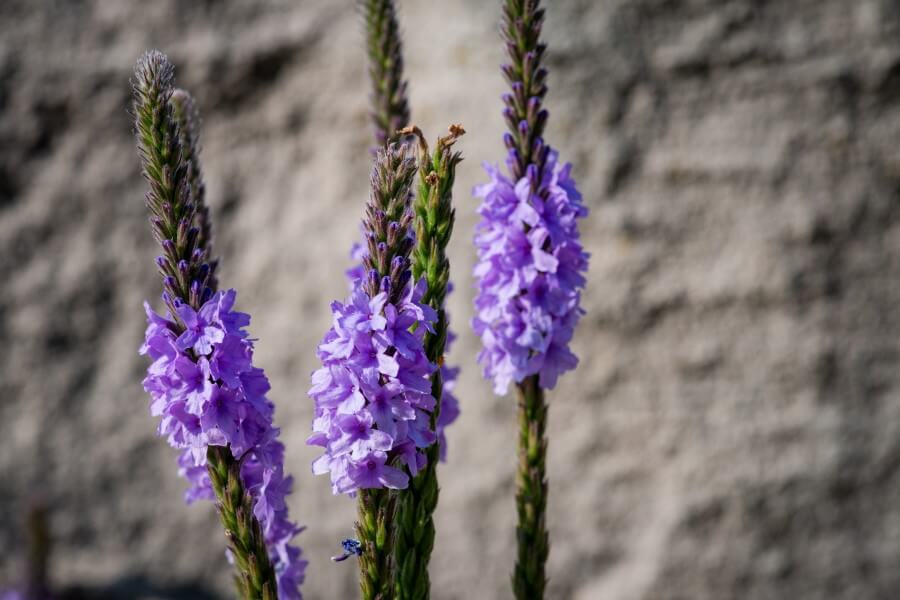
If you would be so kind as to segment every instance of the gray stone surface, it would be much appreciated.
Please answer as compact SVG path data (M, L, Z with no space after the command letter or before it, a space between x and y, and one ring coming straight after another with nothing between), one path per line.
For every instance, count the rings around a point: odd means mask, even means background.
M900 7L892 0L569 0L552 2L546 30L551 77L549 138L571 162L592 212L583 229L592 255L586 317L574 343L583 365L553 392L551 414L550 597L581 600L884 599L900 598L900 130ZM329 323L328 302L344 293L341 274L366 194L368 129L359 23L349 2L5 1L0 4L0 536L0 584L19 574L20 514L29 497L42 496L53 505L56 581L100 587L132 577L165 586L196 582L229 597L228 572L211 506L184 507L172 451L156 437L140 384L141 300L159 293L128 114L130 68L143 49L158 46L177 62L180 83L194 92L205 118L203 156L226 285L238 287L240 307L253 314L259 364L269 372L297 489L290 509L310 529L299 538L310 560L308 598L354 598L355 569L327 561L353 521L353 502L331 496L327 481L310 475L308 375L315 366L314 346ZM453 120L468 127L458 188L459 224L451 255L458 288L451 305L461 337L452 358L463 366L461 419L450 432L450 462L440 470L443 489L433 570L436 598L507 598L513 536L514 401L493 396L473 363L478 342L465 327L470 313L474 202L467 191L483 178L478 164L501 159L496 2L430 2L401 1L414 119L433 137Z

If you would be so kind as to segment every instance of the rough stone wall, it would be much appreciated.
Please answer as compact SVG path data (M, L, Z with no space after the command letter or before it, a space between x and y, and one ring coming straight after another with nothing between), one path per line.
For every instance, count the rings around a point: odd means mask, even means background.
M550 140L572 162L592 212L583 229L592 255L584 323L574 342L583 364L551 397L551 597L582 600L891 599L900 595L900 180L900 7L893 0L564 0L549 2ZM180 84L194 91L205 119L203 158L222 260L222 283L239 289L239 306L253 314L259 364L270 374L296 489L290 509L310 529L300 537L310 561L308 598L354 598L355 569L327 561L353 522L353 502L331 496L326 479L310 475L308 375L315 366L314 348L329 320L328 302L345 291L340 277L366 194L369 134L359 24L349 1L187 2L5 0L0 6L0 533L0 585L19 574L20 513L30 497L41 496L53 506L54 577L60 584L112 588L125 597L201 597L199 588L227 598L230 591L220 532L210 506L183 507L171 449L155 438L140 381L141 300L159 293L127 108L131 65L144 48L159 47L177 62ZM483 178L478 164L502 158L495 1L401 2L414 120L433 137L453 120L468 127L457 194L460 219L451 254L457 287L451 306L461 337L452 358L463 366L461 419L450 431L450 462L441 468L442 495L433 570L436 598L507 598L513 534L514 401L493 396L474 365L477 342L468 330L475 202L467 191Z

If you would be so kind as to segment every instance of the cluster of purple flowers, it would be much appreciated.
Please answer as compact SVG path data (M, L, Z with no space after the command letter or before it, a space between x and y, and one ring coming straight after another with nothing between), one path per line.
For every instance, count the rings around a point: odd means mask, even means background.
M570 174L570 164L559 165L556 151L549 151L541 173L533 163L518 181L511 180L494 167L485 164L491 182L475 187L474 194L483 199L479 209L482 219L476 230L475 240L479 261L475 269L478 286L473 327L482 340L483 348L478 357L486 377L493 379L495 393L505 394L511 382L520 382L528 376L539 374L541 388L553 388L559 375L576 367L578 360L568 347L575 327L583 312L579 305L588 258L579 241L577 220L588 214Z
M442 382L442 390L439 415L436 425L436 432L439 445L439 454L441 462L446 462L447 456L447 445L445 433L446 428L457 420L460 414L459 401L453 393L460 371L460 367L451 367L443 363L440 367ZM350 256L353 261L353 266L345 271L351 293L355 290L359 282L365 275L365 268L363 262L367 254L366 247L359 243L354 243L351 248ZM448 332L445 347L445 354L449 353L451 345L457 337L448 327ZM448 297L453 290L453 284L449 282L447 293Z
M314 474L330 473L334 493L354 494L358 489L377 488L404 489L408 484L408 477L404 471L393 466L398 457L414 476L427 460L422 450L435 442L436 437L430 428L430 414L436 405L431 390L430 376L437 369L426 357L422 341L426 331L432 331L437 316L433 310L420 301L425 290L423 279L415 286L408 282L397 302L389 302L389 279L385 278L377 295L371 297L362 285L356 285L346 303L332 302L333 324L318 347L318 354L323 366L313 373L309 395L314 399L316 408L312 434L307 443L323 447L326 452L313 463Z
M182 451L179 458L180 473L191 483L185 497L189 503L199 499L215 499L206 465L208 446L229 446L235 458L240 461L242 481L254 500L254 514L259 522L277 575L280 600L299 600L306 562L301 557L301 550L290 542L302 529L289 519L285 496L291 492L292 478L283 472L284 446L278 439L279 430L272 424L274 405L265 397L271 386L262 370L252 365L253 343L244 328L249 325L250 315L234 311L235 291L229 290L216 293L196 311L189 304L176 302L178 325L171 314L161 317L145 302L148 324L141 352L153 361L142 384L151 397L150 414L161 418L157 433L167 437L170 445Z

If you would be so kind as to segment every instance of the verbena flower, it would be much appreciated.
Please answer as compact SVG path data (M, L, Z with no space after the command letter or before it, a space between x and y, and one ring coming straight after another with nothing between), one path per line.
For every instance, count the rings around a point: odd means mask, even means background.
M352 266L344 272L348 282L349 291L351 292L356 288L358 284L366 275L366 271L363 262L367 255L366 247L362 244L358 242L354 242L351 247L350 256L352 262Z
M333 323L318 348L318 356L323 366L313 373L309 394L315 401L317 411L309 444L322 446L326 452L312 464L315 474L330 473L334 493L353 493L359 489L384 487L403 490L408 484L408 476L388 459L400 457L414 475L424 464L425 457L421 450L436 440L429 427L429 414L436 405L430 391L430 376L435 368L426 358L422 342L425 332L433 326L436 316L431 308L421 303L425 285L420 282L416 287L408 282L399 301L390 302L386 290L371 297L358 285L345 303L333 302L332 307Z
M242 598L271 598L277 588L280 600L300 600L299 586L303 579L306 562L291 541L301 529L288 518L285 496L291 491L292 478L283 473L284 448L272 423L274 407L266 396L270 387L264 372L252 365L253 343L244 329L250 322L249 316L234 310L235 290L217 291L216 260L211 257L211 226L199 160L198 118L191 96L173 87L174 67L163 54L152 50L139 59L135 72L135 122L143 173L150 187L146 197L153 233L164 253L155 260L163 279L165 315L156 314L146 302L147 326L141 352L152 359L143 385L151 397L150 412L160 419L158 432L180 451L178 469L190 484L185 496L187 501L214 499L229 541L229 559L235 563L237 587Z
M284 446L278 439L279 430L272 423L274 407L266 395L270 387L264 372L252 364L254 345L244 328L249 324L249 316L234 310L235 290L218 291L196 311L188 305L176 302L176 311L185 328L180 327L171 314L160 316L145 302L148 324L141 352L152 360L143 384L151 399L151 414L160 418L158 433L180 450L179 471L191 484L184 497L190 503L200 499L215 499L206 463L208 446L227 446L240 465L240 472L245 488L253 498L253 512L259 522L278 579L279 597L284 600L301 598L298 588L303 579L306 562L290 540L302 529L289 519L285 498L291 491L293 479L283 473Z
M410 476L399 466L405 464L413 476L424 466L426 459L422 451L437 439L430 426L430 416L436 405L429 376L438 368L427 359L423 343L426 331L432 331L438 314L421 300L426 292L424 279L413 284L409 257L414 243L412 234L411 185L416 172L415 160L408 156L405 148L392 145L378 151L372 175L372 192L366 208L364 235L369 247L360 253L365 275L357 279L346 302L332 302L332 325L317 348L322 367L313 373L309 394L316 404L313 433L306 443L323 447L325 452L312 464L315 474L330 474L334 494L353 494L362 489L406 489Z
M560 164L557 153L542 138L549 114L542 104L547 91L547 69L541 65L547 46L539 40L545 14L538 0L503 0L501 34L510 61L500 68L511 90L503 95L507 176L495 167L485 165L490 182L475 188L474 194L482 199L479 211L481 218L474 237L479 261L474 271L477 281L473 329L482 339L483 348L478 357L486 377L493 381L495 394L505 394L511 382L516 383L518 412L518 467L516 475L517 557L511 583L518 600L543 598L546 585L546 563L549 552L546 512L548 489L546 477L547 407L543 390L553 388L561 374L576 367L578 360L568 347L581 314L580 300L588 258L579 241L578 220L588 214L570 174L571 166Z
M443 363L440 367L442 379L442 390L436 430L439 447L440 460L446 463L447 455L447 445L445 433L446 428L457 420L460 414L459 401L453 393L460 373L459 367L451 367ZM367 255L366 247L359 243L354 243L351 249L350 257L353 262L353 266L345 271L350 292L354 291L365 274L365 267L363 262ZM448 327L448 331L445 351L449 353L452 342L456 339L456 335ZM453 286L449 283L447 295L451 294ZM449 313L446 313L446 317L449 322Z
M410 123L410 113L408 94L408 84L403 74L403 51L396 11L393 1L387 0L359 0L364 19L371 89L370 98L370 117L374 128L375 150L400 138L399 131ZM445 462L447 453L444 431L459 416L459 405L452 393L459 373L459 368L451 368L441 365L443 382L437 426L440 460ZM350 253L352 267L346 271L351 293L357 282L366 276L366 268L362 265L367 253L365 244L353 243ZM456 337L448 331L448 338Z
M588 213L570 173L571 165L559 165L557 153L550 149L541 171L532 163L520 179L514 181L490 165L484 165L491 181L475 188L474 194L482 199L479 212L482 218L474 236L479 261L474 272L478 281L473 328L482 339L483 349L478 356L486 377L493 380L495 393L505 394L511 382L520 382L530 375L539 375L541 388L553 388L559 375L574 368L579 360L568 348L574 329L583 312L579 305L587 264L587 255L580 244L577 221Z

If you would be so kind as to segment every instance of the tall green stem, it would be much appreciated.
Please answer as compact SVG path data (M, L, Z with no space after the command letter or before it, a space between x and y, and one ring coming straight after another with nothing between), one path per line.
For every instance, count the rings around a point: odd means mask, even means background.
M517 385L519 430L518 445L519 462L516 479L517 533L517 560L512 578L513 589L517 600L539 600L543 598L546 582L545 565L549 552L549 542L546 524L546 510L548 490L546 475L547 440L546 436L547 412L543 389L539 385L537 375L532 375Z
M448 325L444 305L448 287L450 266L445 252L454 228L455 214L452 204L452 190L457 165L462 159L460 153L451 151L451 147L464 132L461 126L451 126L449 135L439 139L434 153L430 155L421 131L413 126L402 131L418 136L420 150L419 185L414 206L416 217L416 246L413 251L412 266L414 280L425 277L428 286L423 300L437 312L439 318L432 333L427 333L424 342L426 354L433 363L442 364L446 344ZM435 539L434 512L438 502L439 490L437 474L439 447L436 440L426 451L427 463L423 470L411 479L409 488L397 492L398 504L395 553L397 565L396 596L398 600L427 600L430 596L430 583L428 567ZM443 384L440 369L432 375L432 393L436 402L431 418L431 430L435 431L439 417Z
M543 196L547 191L539 186L549 149L542 138L548 114L541 106L547 90L547 71L541 64L546 47L540 40L544 16L539 0L503 0L503 13L501 32L510 62L501 68L512 92L504 95L504 116L509 132L504 138L509 154L508 162L513 180L520 180L531 169L536 169L533 192ZM519 462L516 481L517 529L517 562L511 579L517 600L539 600L543 598L546 583L545 564L550 550L545 518L547 491L545 467L547 442L546 437L547 408L538 375L532 375L517 385L518 396L519 436L518 444Z

